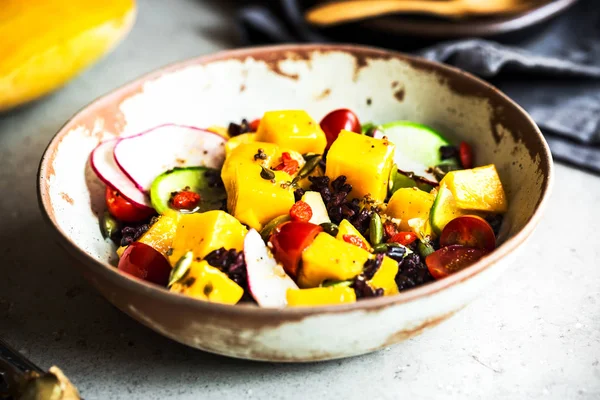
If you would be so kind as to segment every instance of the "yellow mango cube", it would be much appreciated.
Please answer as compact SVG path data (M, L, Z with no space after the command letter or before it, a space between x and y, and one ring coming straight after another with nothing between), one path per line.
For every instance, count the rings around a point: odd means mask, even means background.
M362 272L365 263L370 256L369 252L354 245L339 240L328 234L323 232L318 234L312 244L306 248L302 254L302 266L298 278L298 283L301 288L307 288L316 287L326 280L334 280L341 281L350 279Z
M256 133L245 133L234 137L228 140L225 144L225 148L226 158L230 156L234 149L236 149L239 145L244 144L252 143L256 142Z
M369 243L364 237L348 220L345 219L340 222L339 227L338 233L336 239L340 240L345 242L344 237L345 235L349 235L358 237L364 243L366 248L371 252L372 248Z
M378 289L380 288L384 290L384 296L393 295L399 293L399 291L395 279L399 267L398 262L386 256L385 256L383 260L382 264L375 274L372 279L368 282L373 288Z
M353 187L350 197L354 198L369 195L374 201L384 201L388 192L388 182L393 163L395 145L386 139L378 139L343 130L334 142L328 152L326 163L326 174L332 181L341 175L345 175L349 184Z
M282 153L287 151L272 143L254 142L239 145L225 161L221 174L227 194L227 205L228 211L243 223L258 230L262 229L263 225L272 219L283 214L287 214L294 203L293 187L289 185L293 177L282 171L272 171L274 179L264 179L263 167L270 169L280 164ZM290 150L288 152L293 159L298 160L299 168L305 163L300 154ZM259 154L263 154L260 158L254 156Z
M211 302L227 304L236 304L241 298L244 292L243 288L233 281L224 273L218 269L209 265L205 260L198 262L193 262L186 274L182 279L171 286L170 291L183 294L191 297Z
M231 215L223 211L218 210L214 210L203 213L182 214L178 224L169 259L172 266L188 251L193 251L194 258L203 259L208 253L220 248L242 250L244 240L247 230L238 220Z
M291 307L298 306L311 306L330 305L348 303L352 303L356 301L356 296L353 288L345 287L337 287L322 287L307 289L289 289L286 293L287 305Z
M168 209L165 214L158 217L158 219L137 241L148 245L166 256L173 243L179 219L182 214ZM117 253L119 258L128 246L122 246L117 249Z
M240 221L255 229L260 231L265 224L276 217L288 213L295 202L293 187L285 184L291 181L291 176L284 172L274 171L274 180L268 180L261 177L262 168L253 164L244 169L237 170L235 189L235 201L229 211Z
M300 110L283 110L281 111L272 111L266 112L262 118L256 134L256 139L259 141L278 144L282 147L296 151L302 154L310 153L323 154L327 143L325 134L317 122L310 117L306 111Z
M388 203L385 213L387 215L401 220L399 226L402 231L413 231L413 229L409 224L409 220L416 218L423 220L427 220L435 199L435 195L423 191L416 188L401 188L393 194Z
M466 170L452 171L445 176L443 181L451 192L458 208L465 210L473 210L496 213L503 213L507 211L507 204L506 195L494 164L490 165L484 166Z

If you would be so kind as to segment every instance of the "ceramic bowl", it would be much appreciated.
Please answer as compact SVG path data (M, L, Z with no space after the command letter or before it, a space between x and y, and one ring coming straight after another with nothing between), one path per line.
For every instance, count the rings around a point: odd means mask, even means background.
M378 49L338 45L289 45L236 50L201 57L170 66L143 77L96 100L73 117L51 141L42 159L39 174L39 199L42 212L61 246L73 257L76 267L106 299L138 321L163 335L190 346L210 352L247 359L277 361L312 361L339 358L370 352L404 340L440 323L462 308L500 274L504 273L538 222L549 195L552 182L552 162L548 147L535 123L519 106L493 87L464 72L424 60ZM381 122L408 119L431 125L454 140L464 139L472 143L478 164L495 163L506 188L510 207L503 224L498 249L470 267L447 278L391 297L377 298L346 305L276 310L247 305L232 306L208 303L183 296L123 274L116 269L115 246L102 238L97 219L104 209L104 187L91 170L88 163L89 154L100 141L117 136L131 135L157 125L170 122L204 127L261 116L266 109L306 109L317 121L330 111L342 107L351 108L365 121Z

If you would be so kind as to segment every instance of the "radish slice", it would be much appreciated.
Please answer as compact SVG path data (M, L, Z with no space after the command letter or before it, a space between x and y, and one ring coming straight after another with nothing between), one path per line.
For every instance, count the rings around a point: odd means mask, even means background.
M149 198L141 191L135 185L121 170L115 161L114 154L115 147L119 139L113 139L99 144L92 152L90 158L90 164L92 169L101 181L113 189L119 191L123 197L135 205L144 208L152 208Z
M246 263L249 288L252 296L261 307L281 308L287 305L286 295L287 289L299 289L296 284L285 272L283 268L274 258L259 234L256 230L252 229L247 233L244 242L244 255Z
M225 157L224 145L226 141L222 136L199 128L170 124L166 124L151 129L142 133L133 136L120 139L115 147L114 154L117 165L133 182L142 192L148 192L155 178L166 171L176 167L201 166L215 168L221 168Z

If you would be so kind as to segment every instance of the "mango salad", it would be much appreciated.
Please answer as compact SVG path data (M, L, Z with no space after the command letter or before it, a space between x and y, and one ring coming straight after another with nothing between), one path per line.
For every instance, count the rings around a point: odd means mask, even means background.
M302 307L344 304L382 296L392 296L461 271L492 252L509 204L495 164L475 166L475 155L470 143L453 144L435 128L411 121L360 124L358 116L348 109L334 110L317 123L305 110L270 110L259 119L204 129L172 124L158 126L142 134L101 143L90 156L91 167L106 185L106 211L99 224L103 235L117 244L118 269L127 275L164 287L169 291L204 301L226 304L253 303L261 307Z

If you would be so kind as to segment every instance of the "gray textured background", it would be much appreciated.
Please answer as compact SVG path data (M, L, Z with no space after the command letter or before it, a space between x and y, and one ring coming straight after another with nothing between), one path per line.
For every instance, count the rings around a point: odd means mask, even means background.
M600 178L558 164L556 185L546 216L511 270L479 300L447 322L421 336L375 354L341 361L301 365L284 365L240 361L207 354L172 342L137 324L96 294L70 266L67 257L54 243L38 212L35 177L39 160L48 141L70 116L96 97L154 68L171 62L233 46L234 35L229 26L232 10L193 0L142 0L137 24L129 37L116 51L59 92L35 104L0 117L0 256L3 262L0 283L0 335L41 366L60 365L79 387L86 399L303 399L308 398L443 399L600 399L600 259L597 230L600 219Z

